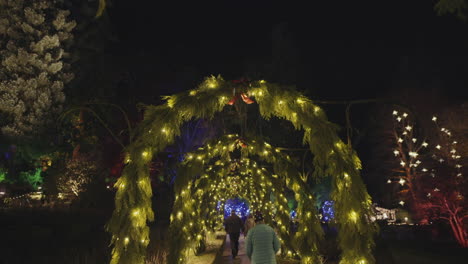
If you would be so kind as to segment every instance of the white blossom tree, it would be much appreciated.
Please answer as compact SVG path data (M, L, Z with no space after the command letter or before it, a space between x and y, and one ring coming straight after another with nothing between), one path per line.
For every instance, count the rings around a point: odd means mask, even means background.
M0 0L0 128L2 133L6 135L23 135L33 132L50 121L51 116L61 111L61 105L65 100L64 85L74 78L71 72L67 50L73 38L72 31L77 24L69 18L70 12L59 8L60 3L56 1L50 1Z
M414 132L414 120L410 119L407 113L401 113L393 110L394 122L393 134L394 138L394 154L399 164L395 174L387 183L401 183L401 198L400 205L408 204L414 215L420 223L442 220L449 224L452 230L454 237L460 246L468 248L468 202L466 198L468 194L468 182L464 176L463 169L466 161L459 152L460 140L464 140L466 136L453 135L451 129L447 128L450 122L440 123L436 116L432 116L432 126L426 128L426 133L431 142L431 146L424 140L418 139ZM458 124L467 120L458 118Z

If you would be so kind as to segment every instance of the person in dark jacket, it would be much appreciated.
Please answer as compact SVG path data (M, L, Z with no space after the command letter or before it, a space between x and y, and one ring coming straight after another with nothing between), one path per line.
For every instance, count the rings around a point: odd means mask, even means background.
M236 215L235 210L231 210L231 215L227 218L224 220L225 229L229 236L231 245L231 249L233 258L237 256L239 249L239 242L240 232L243 231L243 225L244 225L240 217Z

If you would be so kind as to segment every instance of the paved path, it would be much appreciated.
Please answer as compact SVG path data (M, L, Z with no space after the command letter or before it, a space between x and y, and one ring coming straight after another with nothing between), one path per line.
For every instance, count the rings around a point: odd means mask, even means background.
M226 241L223 252L222 257L222 263L219 264L250 264L250 262L246 254L245 247L245 242L243 234L241 234L239 241L239 249L238 256L234 259L232 259L231 249L230 244L229 236L227 234L226 239Z

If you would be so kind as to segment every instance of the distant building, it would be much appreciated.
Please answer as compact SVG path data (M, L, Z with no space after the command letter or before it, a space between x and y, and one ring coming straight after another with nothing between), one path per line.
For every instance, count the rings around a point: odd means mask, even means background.
M396 215L396 209L388 209L381 207L380 207L375 204L372 206L373 209L375 220L386 221L390 223L394 223L397 220Z

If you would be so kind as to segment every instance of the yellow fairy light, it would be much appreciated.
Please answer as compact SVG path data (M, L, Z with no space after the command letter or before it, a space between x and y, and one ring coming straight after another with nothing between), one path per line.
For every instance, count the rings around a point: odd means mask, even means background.
M320 111L320 107L316 106L314 106L314 112L317 113Z
M145 158L147 158L149 154L147 151L143 151L145 152L142 152L142 156Z
M216 79L212 78L210 79L209 79L205 82L207 82L207 87L210 88L217 88L218 85Z
M177 216L178 219L181 220L183 216L183 213L180 211L178 211Z
M129 238L127 237L125 237L124 242L126 244L130 243L129 242Z
M284 103L281 99L278 103L280 105L282 105Z
M354 211L352 210L349 214L349 218L352 222L356 223L358 218L358 214Z
M360 259L357 264L367 264L367 261L364 259Z
M138 216L140 213L138 209L135 209L132 214L134 215L132 216Z
M192 90L191 92L190 90L190 95L193 96L197 94L197 91L196 90Z

